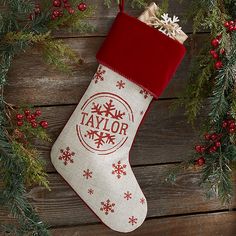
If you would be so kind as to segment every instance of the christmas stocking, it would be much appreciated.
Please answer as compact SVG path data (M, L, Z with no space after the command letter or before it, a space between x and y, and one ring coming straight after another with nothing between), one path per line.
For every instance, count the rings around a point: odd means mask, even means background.
M140 226L145 219L147 211L147 205L145 197L134 175L129 162L129 152L139 126L153 98L157 99L167 85L184 55L185 49L182 44L135 18L123 13L123 4L121 4L121 11L118 15L105 41L97 54L97 58L100 64L87 90L61 133L53 146L51 153L52 162L56 169L68 183L103 223L115 231L124 232L130 232ZM159 21L160 27L165 31L161 24L166 23Z

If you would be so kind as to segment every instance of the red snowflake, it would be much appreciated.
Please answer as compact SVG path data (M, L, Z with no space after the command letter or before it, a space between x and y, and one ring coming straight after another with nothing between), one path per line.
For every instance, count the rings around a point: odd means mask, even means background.
M141 204L144 204L145 202L145 198L141 198L140 201Z
M75 153L71 151L69 147L68 146L65 150L61 149L60 152L62 153L59 157L59 158L57 159L62 160L64 161L64 165L67 165L69 163L73 163L74 161L73 162L73 157L75 154Z
M89 190L88 188L88 192L91 196L94 192L94 190L90 188Z
M121 161L117 161L119 162L116 164L112 164L112 168L114 169L112 172L112 174L118 175L117 176L118 179L121 178L121 175L126 175L126 171L124 169L128 166L124 164L122 166Z
M123 117L125 114L125 112L121 112L121 111L116 109L112 99L110 99L109 102L105 102L107 103L100 105L102 104L97 104L93 103L93 106L91 110L92 113L96 113L98 115L104 115L106 117L110 117L118 120L123 119Z
M118 87L118 89L121 89L125 87L125 81L124 83L121 79L120 81L117 81L117 83L116 87Z
M96 131L97 130L90 130L86 132L88 133L84 135L86 136L84 137L88 137L90 139L94 140L94 142L97 146L97 148L101 148L99 147L102 146L106 143L111 144L109 143L115 144L115 135L112 135L108 133Z
M109 199L104 202L101 202L102 208L101 206L100 210L105 212L106 215L108 215L110 211L112 214L114 211L114 209L115 203L111 203L111 202Z
M129 220L128 223L133 224L131 225L137 224L137 220L139 220L133 216L132 216L128 218L130 219Z
M127 200L132 199L132 192L131 194L128 190L125 194L124 192L124 198Z
M141 91L140 89L140 94L142 94L143 95L145 99L149 97L150 94L147 90L143 89Z
M97 72L95 74L93 79L95 82L96 83L100 82L98 81L103 81L104 79L103 74L105 74L105 71L101 65L98 67L98 68Z
M87 179L92 178L92 174L93 172L88 169L87 170L83 170L84 174L82 175Z

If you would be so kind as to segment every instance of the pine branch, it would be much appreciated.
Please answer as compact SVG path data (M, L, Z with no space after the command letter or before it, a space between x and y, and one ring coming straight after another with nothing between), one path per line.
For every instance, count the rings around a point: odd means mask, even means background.
M12 216L18 220L20 226L17 230L14 226L9 227L9 226L5 229L11 229L15 234L13 235L24 235L29 232L33 235L42 236L47 236L48 234L46 227L41 221L38 216L34 211L32 207L27 200L25 196L26 192L24 185L24 177L22 174L25 170L25 165L22 159L17 157L13 150L11 145L5 134L3 127L2 125L0 128L0 176L4 183L4 190L1 191L0 198L0 204L3 206L8 208ZM3 118L2 112L0 115L2 124L7 123Z
M61 40L47 40L41 44L42 54L44 59L47 63L52 65L54 66L59 70L65 72L71 72L72 67L72 63L75 65L80 65L82 61L78 55L77 56L73 50Z

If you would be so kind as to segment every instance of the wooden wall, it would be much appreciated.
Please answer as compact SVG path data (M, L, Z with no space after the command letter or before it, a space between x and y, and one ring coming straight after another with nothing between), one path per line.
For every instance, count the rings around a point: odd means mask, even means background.
M188 52L180 68L159 101L154 104L152 109L139 131L131 152L131 162L135 174L147 198L149 208L147 220L139 229L129 234L133 236L149 235L172 236L205 236L218 235L229 236L236 235L236 212L222 205L215 199L206 199L203 190L198 186L199 174L191 172L181 175L174 186L164 182L166 172L177 163L185 159L193 147L194 143L197 139L197 133L186 122L182 108L172 112L169 108L185 85L190 63L196 52L206 40L207 32L202 32L192 39L191 21L182 27L190 37L187 43ZM87 4L96 4L96 15L89 20L98 28L94 33L84 35L77 33L69 33L65 31L55 32L55 37L64 39L83 59L84 63L73 71L73 75L66 75L52 69L44 63L36 50L29 51L16 59L9 75L9 82L6 92L8 102L19 104L29 103L40 106L50 125L49 132L54 141L57 137L86 89L98 65L95 58L95 54L103 41L110 26L117 12L117 8L113 5L110 9L105 8L101 1L86 0ZM98 220L57 173L50 162L49 153L52 144L44 143L36 143L47 165L47 170L52 191L50 192L41 187L32 187L26 194L44 221L51 225L53 236L85 236L89 235L106 236L120 235L119 233L113 232L98 222ZM189 9L189 5L187 0L181 4L176 0L170 0L170 8L169 12L182 18ZM142 11L128 7L128 12L134 16L138 16ZM6 213L0 211L0 222L9 221ZM232 209L236 207L236 200L232 204Z

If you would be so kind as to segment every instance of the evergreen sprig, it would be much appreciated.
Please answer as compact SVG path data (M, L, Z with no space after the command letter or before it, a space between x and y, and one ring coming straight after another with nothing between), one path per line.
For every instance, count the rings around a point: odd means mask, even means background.
M185 107L188 120L192 123L199 114L201 108L207 104L210 110L206 121L206 129L208 133L204 134L204 139L200 145L196 146L196 153L191 156L190 160L187 161L185 166L192 166L201 171L202 177L200 183L206 190L208 196L215 196L219 198L223 204L229 204L232 199L234 191L233 184L233 167L236 161L236 135L234 129L227 128L231 122L233 126L235 125L236 111L235 77L236 75L236 31L229 32L225 26L225 22L229 20L234 20L235 14L231 11L235 6L235 1L229 0L227 1L219 0L192 1L192 15L194 22L193 26L195 32L202 28L210 31L210 36L208 44L213 39L219 39L220 43L217 47L219 52L223 49L224 53L219 57L223 65L218 68L213 64L213 60L210 54L210 48L203 49L194 62L187 88L177 104ZM169 175L172 179L176 179L176 175L183 170L181 163L178 171L171 171Z
M1 209L9 210L9 215L17 220L16 224L10 225L2 225L0 232L3 230L11 235L26 235L45 236L49 235L47 228L29 202L26 196L26 187L35 184L41 185L49 189L49 185L44 168L44 163L39 159L39 154L32 144L32 140L35 138L48 141L50 140L43 128L39 127L35 130L30 124L25 121L23 126L17 127L14 118L16 114L14 106L9 105L4 99L4 87L7 82L7 75L15 56L34 47L42 54L46 62L55 66L59 69L65 71L70 71L73 64L78 64L80 60L73 50L66 44L62 40L53 38L52 31L62 27L69 29L85 31L89 28L83 20L92 14L93 10L89 8L87 11L74 14L70 14L65 10L64 16L57 20L52 24L51 15L51 6L52 2L44 0L40 2L40 13L36 14L34 11L36 6L34 2L29 0L0 0L1 11L0 14L0 89L1 93L0 100L0 177L1 181L0 196L0 201ZM77 2L73 0L74 5Z

